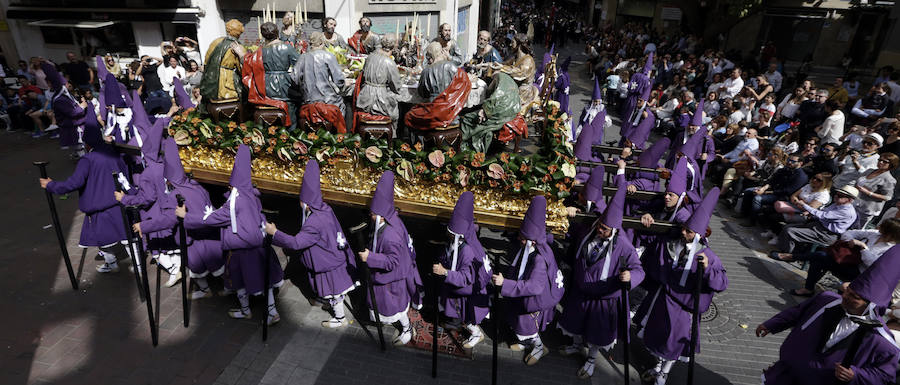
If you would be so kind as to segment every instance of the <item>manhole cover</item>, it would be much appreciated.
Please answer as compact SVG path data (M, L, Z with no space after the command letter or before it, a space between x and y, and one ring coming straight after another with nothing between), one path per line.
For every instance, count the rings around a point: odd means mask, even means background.
M709 322L715 319L718 315L718 311L715 302L712 302L709 307L707 311L701 314L700 319L701 322Z

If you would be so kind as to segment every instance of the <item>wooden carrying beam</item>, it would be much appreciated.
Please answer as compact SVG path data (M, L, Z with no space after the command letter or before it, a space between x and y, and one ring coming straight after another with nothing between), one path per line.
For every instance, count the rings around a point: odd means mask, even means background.
M601 153L608 154L618 155L622 153L623 148L613 146L603 145L592 145L592 149L597 151ZM641 154L643 150L637 149L632 149L632 154L636 156Z
M605 163L585 161L579 160L576 165L583 166L594 167L599 166L603 166L605 171L608 173L613 173L613 174L617 171L618 167L616 164L610 163ZM652 168L641 167L635 166L631 166L625 165L625 172L649 172L658 174L660 171L656 169Z
M626 199L641 200L651 200L660 197L662 197L666 194L663 192L658 192L637 190L635 193L626 195ZM609 198L613 196L616 192L618 188L610 186L603 186L603 195L605 198ZM572 191L583 191L585 185L579 184L573 186Z
M639 217L629 217L625 216L623 219L622 227L628 229L634 229L643 230L656 233L663 233L680 228L681 226L667 221L656 221L648 228L643 226ZM593 223L598 217L598 216L591 214L578 213L570 222L589 223Z
M409 201L397 198L394 205L403 215L429 219L448 220L452 213L452 207L445 208L418 202ZM323 201L339 206L359 208L363 209L368 208L371 200L371 196L350 193L331 189L322 186ZM497 212L490 212L475 210L474 214L476 222L480 225L495 229L518 229L521 225L523 219ZM288 182L257 178L253 177L253 181L256 187L261 191L292 196L296 196L300 190L300 184ZM206 183L221 185L227 185L230 177L229 173L212 170L195 168L190 170L195 180Z

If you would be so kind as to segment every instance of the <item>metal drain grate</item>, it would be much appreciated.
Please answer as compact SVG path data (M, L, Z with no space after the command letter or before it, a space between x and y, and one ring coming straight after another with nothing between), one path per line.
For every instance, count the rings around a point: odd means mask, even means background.
M707 311L701 314L700 318L700 322L709 322L717 318L718 314L718 312L717 305L713 301Z

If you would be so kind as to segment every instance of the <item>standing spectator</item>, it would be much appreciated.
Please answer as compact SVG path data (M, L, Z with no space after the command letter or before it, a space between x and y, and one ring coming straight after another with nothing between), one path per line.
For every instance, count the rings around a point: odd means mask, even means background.
M860 83L856 78L855 73L850 73L844 81L843 84L844 88L847 90L848 94L850 100L854 100L858 98L859 94L858 95Z
M874 81L873 86L876 86L888 81L890 79L890 75L894 72L894 67L890 65L886 65L879 69L878 75Z
M896 183L896 179L890 174L900 163L900 159L897 155L890 153L885 153L880 155L877 163L877 167L873 170L869 171L867 175L861 176L856 180L856 186L860 194L858 199L854 201L854 206L857 211L857 228L865 228L872 219L881 213L885 202L891 199Z
M165 67L161 67L157 70L162 88L169 96L174 96L174 84L173 79L177 78L182 81L182 85L186 78L186 73L184 68L178 64L180 63L175 56L169 56Z
M775 120L780 122L782 119L790 121L794 118L800 105L806 100L806 91L801 87L796 87L793 93L785 96L781 103L777 106Z
M141 57L142 65L141 74L143 78L143 95L145 99L152 97L169 97L164 90L158 73L158 69L163 60L159 58L155 58L145 55Z
M187 58L189 62L194 61L202 70L202 61L203 57L200 52L199 48L199 44L194 40L188 37L178 37L175 41L175 45L179 48Z
M42 69L41 70L40 62L44 60L43 58L33 57L30 60L29 72L33 77L35 86L37 86L43 92L45 97L50 98L50 87L47 81L46 75Z
M778 66L777 62L770 62L768 65L768 70L764 74L764 75L770 85L771 84L773 87L773 92L777 93L780 92L782 86L783 78L782 74L777 70Z
M840 144L844 133L845 116L840 109L839 101L832 99L828 99L825 104L825 111L828 116L820 126L814 129L822 143L831 143Z
M890 80L886 82L889 89L889 98L891 102L891 105L896 105L900 100L900 84L898 84L898 79L900 79L900 71L896 71L891 74L889 78Z
M843 108L847 103L850 97L848 91L844 87L844 79L841 77L836 77L832 86L833 87L828 88L829 94L828 100L835 100L838 104L839 108Z
M143 78L142 73L144 66L143 60L133 60L127 67L128 86L129 90L139 90L139 93L142 93Z
M723 86L719 89L720 97L735 98L738 94L744 87L744 82L741 76L741 69L736 67L732 71L730 77L724 81Z
M94 80L94 73L86 62L78 58L74 52L68 52L66 55L68 63L62 64L62 72L68 76L70 83L80 90L85 90L92 89L91 85Z
M824 105L828 97L828 91L823 89L815 90L814 99L804 101L797 110L796 118L800 121L799 129L802 137L810 137L815 135L814 128L820 126L828 115Z
M193 88L198 88L202 79L202 71L197 61L193 60L190 60L188 69L186 69L185 76L186 81L184 82L186 90L189 94Z

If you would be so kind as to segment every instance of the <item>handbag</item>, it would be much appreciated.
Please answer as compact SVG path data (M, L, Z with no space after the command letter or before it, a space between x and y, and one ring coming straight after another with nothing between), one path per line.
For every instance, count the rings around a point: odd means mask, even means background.
M837 264L846 265L859 265L861 261L860 247L855 245L850 241L839 240L828 246L825 250L826 255L832 258Z

